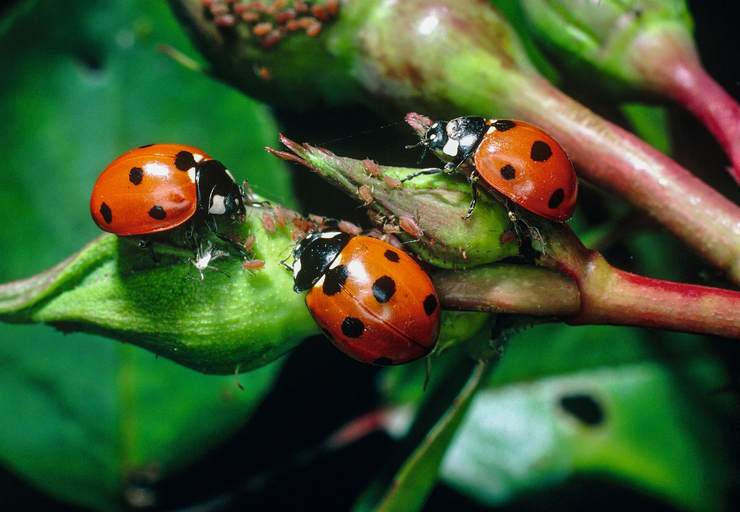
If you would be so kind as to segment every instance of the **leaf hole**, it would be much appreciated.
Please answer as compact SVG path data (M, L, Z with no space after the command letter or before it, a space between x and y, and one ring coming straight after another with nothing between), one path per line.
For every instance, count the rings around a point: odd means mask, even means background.
M585 393L571 394L560 397L560 407L567 413L572 416L585 425L591 427L596 427L602 424L605 420L605 413L601 404L592 395Z
M86 72L93 74L99 74L103 71L105 63L104 59L102 55L90 49L82 49L78 51L76 56L79 64Z

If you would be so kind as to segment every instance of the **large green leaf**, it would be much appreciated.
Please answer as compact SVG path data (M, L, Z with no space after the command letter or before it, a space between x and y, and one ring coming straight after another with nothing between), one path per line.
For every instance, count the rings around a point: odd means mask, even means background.
M689 510L720 510L727 482L726 461L721 452L707 397L723 385L725 377L718 363L703 352L695 337L657 334L636 329L601 327L540 326L514 337L487 385L479 392L446 455L440 477L464 493L487 505L502 504L531 491L553 486L577 475L602 475L636 487ZM407 401L422 377L411 367L388 372L396 387L385 387L392 402Z
M238 178L249 178L255 189L270 198L291 204L290 182L284 167L261 149L276 142L277 130L268 110L205 76L184 69L155 50L163 42L191 52L189 44L163 2L98 0L42 1L21 4L17 17L5 19L0 34L0 58L4 69L0 77L0 113L2 117L3 169L0 173L0 255L0 282L36 273L67 256L98 233L88 214L89 193L97 173L117 154L133 146L158 141L174 141L198 145L228 164ZM240 392L233 377L206 377L125 345L86 335L64 336L44 327L1 325L0 334L0 462L57 497L96 508L109 508L118 502L128 474L144 467L159 467L162 475L189 462L244 422L270 386L279 366L273 365L238 378L246 389Z

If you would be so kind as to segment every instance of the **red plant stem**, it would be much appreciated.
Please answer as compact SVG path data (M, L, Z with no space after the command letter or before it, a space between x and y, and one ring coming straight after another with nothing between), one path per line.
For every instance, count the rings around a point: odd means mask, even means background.
M732 166L727 169L731 176L740 184L740 106L703 68L691 43L677 34L659 32L655 34L648 33L637 40L633 48L633 62L645 81L660 92L668 95L695 115L708 129L714 136L730 158Z
M727 272L729 279L740 284L740 208L669 158L630 133L598 116L542 79L529 76L529 83L521 88L516 107L517 114L538 124L553 135L564 147L573 161L578 165L582 177L614 191L642 209L685 241L711 263Z
M680 331L712 334L740 339L740 292L703 286L672 282L640 276L614 268L597 252L585 248L571 231L565 226L545 227L550 264L576 280L581 293L581 310L568 322L576 324L616 324L658 328Z

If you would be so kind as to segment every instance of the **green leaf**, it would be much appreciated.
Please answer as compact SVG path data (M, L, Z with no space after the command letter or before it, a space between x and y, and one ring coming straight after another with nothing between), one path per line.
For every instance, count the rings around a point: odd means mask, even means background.
M468 380L448 409L422 441L414 452L406 461L396 476L388 493L377 509L385 512L421 510L437 480L440 466L452 439L464 418L488 367L487 362L479 362L472 372Z
M661 32L675 35L681 41L691 41L691 32L693 25L685 0L604 0L597 2L584 2L577 0L524 0L521 4L521 11L527 20L530 34L571 70L576 71L580 77L600 87L613 91L635 88L650 89L647 78L637 69L635 62L641 55L635 53L636 41L646 35Z
M110 509L120 503L129 478L134 474L155 471L155 478L160 478L195 460L246 420L270 388L281 364L277 363L238 377L218 377L199 374L139 349L79 335L63 338L47 329L4 326L0 353L0 388L4 391L0 404L0 461L30 482L59 499L98 509Z
M727 461L721 450L708 396L723 386L726 378L718 362L706 354L694 336L656 334L636 329L605 327L572 327L551 325L536 327L513 338L496 369L479 392L446 455L440 477L460 491L488 506L504 504L526 493L554 486L576 475L601 475L636 487L683 508L695 510L718 510L726 494ZM418 388L424 376L417 368L399 368L386 372L384 389L393 403L407 401L421 398Z
M203 75L188 71L155 50L160 42L195 53L163 2L82 0L63 2L44 0L22 3L0 27L0 58L5 69L0 78L0 113L3 119L3 171L0 175L0 216L6 221L0 233L0 281L21 278L43 270L73 252L99 233L88 214L89 194L97 174L114 157L133 146L158 141L192 143L227 163L238 179L249 178L257 193L293 205L289 176L282 164L261 149L276 142L278 132L267 109ZM4 465L58 498L101 510L119 506L127 476L141 468L160 467L160 477L190 462L242 424L269 389L279 367L275 364L239 377L246 391L238 390L234 377L209 377L190 371L139 349L88 335L64 335L42 326L0 325L0 459Z

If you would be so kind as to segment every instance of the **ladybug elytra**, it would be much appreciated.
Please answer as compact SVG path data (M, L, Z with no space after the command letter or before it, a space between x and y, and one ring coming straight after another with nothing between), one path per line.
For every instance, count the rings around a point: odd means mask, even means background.
M381 240L361 235L353 236L340 232L311 233L295 247L293 268L294 290L298 292L307 290L306 303L314 319L336 347L354 359L378 365L390 365L406 363L427 355L435 346L439 330L440 314L439 300L431 280L417 262L404 252Z

